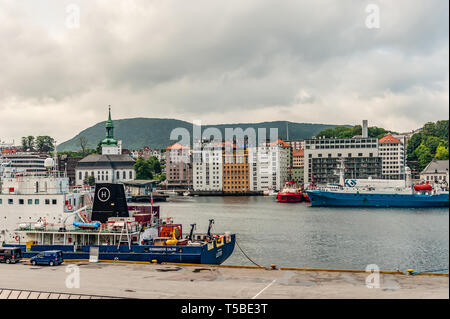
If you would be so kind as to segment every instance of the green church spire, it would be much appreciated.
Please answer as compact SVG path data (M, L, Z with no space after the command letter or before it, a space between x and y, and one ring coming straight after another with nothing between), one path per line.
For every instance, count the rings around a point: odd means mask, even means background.
M111 119L111 108L109 105L109 110L108 119L105 126L106 130L106 137L102 142L102 146L106 146L117 145L117 140L114 139L114 125L112 120Z

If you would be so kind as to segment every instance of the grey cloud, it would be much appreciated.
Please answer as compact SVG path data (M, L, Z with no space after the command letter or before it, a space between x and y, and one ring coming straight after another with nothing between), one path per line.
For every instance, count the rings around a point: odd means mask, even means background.
M397 125L399 130L419 127L425 118L435 121L448 116L448 1L360 1L354 0L288 1L136 1L132 2L78 1L81 9L80 30L67 30L64 25L65 5L73 1L21 1L0 1L0 51L0 111L3 116L11 116L11 105L18 109L29 110L29 125L36 126L46 118L32 113L52 110L77 116L70 127L55 120L48 132L68 139L91 123L104 120L105 106L112 103L115 117L169 117L182 119L203 118L213 122L241 121L278 120L307 121L327 123L359 123L361 118L371 118L381 126ZM380 5L381 29L370 30L364 26L368 2ZM0 136L10 134L7 126L0 128ZM422 103L427 103L428 112L424 115ZM14 134L22 134L18 128Z

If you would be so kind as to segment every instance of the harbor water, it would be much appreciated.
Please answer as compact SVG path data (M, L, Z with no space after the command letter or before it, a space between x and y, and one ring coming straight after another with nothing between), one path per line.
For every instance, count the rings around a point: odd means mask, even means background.
M411 268L417 271L425 271L448 272L449 252L449 208L435 209L338 208L320 207L312 207L307 203L277 203L274 197L178 197L169 197L168 202L158 203L161 207L161 217L173 217L175 222L184 224L183 232L188 233L190 223L197 223L197 232L206 232L209 219L213 218L215 222L213 230L217 232L231 231L236 234L238 244L253 261L263 266L275 264L279 267L323 268L344 269L365 269L367 265L374 264L381 270L405 270ZM225 263L231 265L253 265L236 246L234 253Z

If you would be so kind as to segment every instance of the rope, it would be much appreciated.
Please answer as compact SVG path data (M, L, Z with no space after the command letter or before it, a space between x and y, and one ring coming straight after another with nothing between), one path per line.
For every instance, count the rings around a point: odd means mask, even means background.
M259 267L263 267L253 261L243 250L238 243L236 239L235 242L238 247L246 258L255 265Z

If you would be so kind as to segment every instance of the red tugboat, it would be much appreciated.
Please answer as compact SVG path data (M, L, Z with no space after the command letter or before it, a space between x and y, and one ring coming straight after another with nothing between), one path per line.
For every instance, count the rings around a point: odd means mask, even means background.
M298 190L297 186L295 181L286 181L285 186L282 190L282 191L278 193L277 197L277 201L280 202L301 202L303 198L302 193L302 192Z

